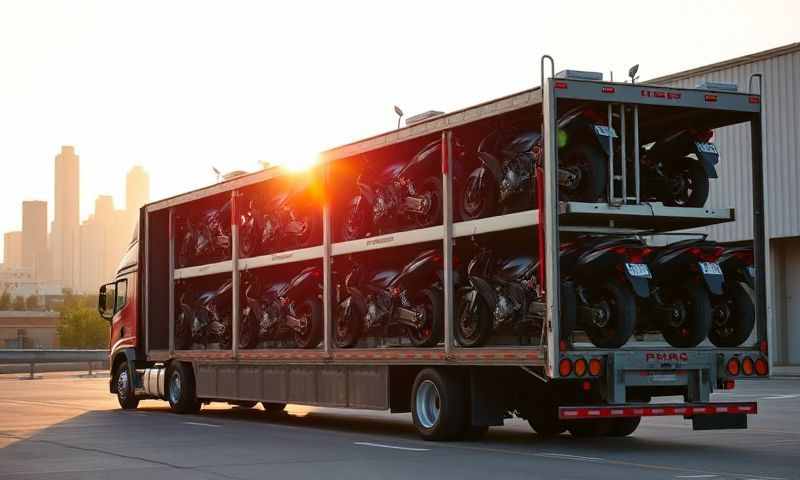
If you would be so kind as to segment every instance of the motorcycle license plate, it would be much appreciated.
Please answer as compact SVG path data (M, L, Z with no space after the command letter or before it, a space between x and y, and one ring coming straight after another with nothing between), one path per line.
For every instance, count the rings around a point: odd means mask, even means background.
M755 268L751 266L747 267L748 275L749 273L750 277L755 278Z
M597 134L601 136L607 137L611 136L613 138L617 138L617 134L613 128L603 125L593 125L594 129Z
M626 267L628 274L634 277L639 277L652 278L648 267L646 264L626 263Z
M695 145L698 151L705 153L719 155L717 148L714 143L696 142L695 141Z
M700 262L700 266L702 274L717 275L723 275L720 267L717 263L709 262Z

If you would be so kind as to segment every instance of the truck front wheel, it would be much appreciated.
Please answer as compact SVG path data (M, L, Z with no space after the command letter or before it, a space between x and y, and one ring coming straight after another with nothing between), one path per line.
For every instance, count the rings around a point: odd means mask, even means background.
M173 411L180 414L192 414L200 411L202 404L196 396L196 388L194 376L191 367L181 362L172 362L167 371L167 395L170 406Z
M466 388L462 378L454 372L445 370L428 368L421 371L416 377L411 394L411 410L413 423L424 440L454 440L464 436L467 426Z
M118 401L122 409L136 409L139 403L139 399L135 397L134 386L134 378L129 370L127 362L122 361L116 369L115 378L116 389Z

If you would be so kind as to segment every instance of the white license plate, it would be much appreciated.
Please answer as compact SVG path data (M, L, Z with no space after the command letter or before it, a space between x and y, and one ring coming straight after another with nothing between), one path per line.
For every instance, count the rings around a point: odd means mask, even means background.
M723 275L720 267L717 263L709 262L700 262L700 266L702 274L717 275Z
M716 145L712 143L699 142L695 142L696 148L701 152L710 154L714 154L719 155Z
M601 136L608 137L610 136L617 139L617 134L613 128L603 125L594 125L594 128L597 134Z
M626 269L629 275L636 277L652 278L651 274L647 265L645 264L630 263L626 263Z
M658 382L669 383L676 382L678 379L677 375L673 374L651 374L649 379L653 382Z
M749 275L754 278L755 276L755 268L751 266L748 266L747 269Z

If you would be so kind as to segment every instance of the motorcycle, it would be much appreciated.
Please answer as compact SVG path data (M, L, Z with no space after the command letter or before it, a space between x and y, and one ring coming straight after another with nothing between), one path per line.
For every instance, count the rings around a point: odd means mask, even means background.
M703 239L691 239L673 243L648 253L645 260L655 276L651 297L651 303L664 339L672 346L683 348L695 347L708 336L712 323L712 299L723 294L724 279L720 267L716 262L722 252L722 247Z
M302 248L310 246L319 239L322 218L318 210L308 203L307 189L293 185L287 190L281 191L270 199L265 206L263 214L257 213L254 202L250 201L250 208L241 215L241 244L243 256L249 256Z
M481 247L467 266L467 283L456 291L456 319L455 338L462 347L474 347L484 345L492 333L505 327L510 327L522 337L542 330L546 316L546 301L538 284L537 275L539 264L538 259L530 255L520 254L498 258L490 248ZM561 286L561 338L568 339L574 329L576 313L575 289L572 282L564 281Z
M625 344L634 331L637 323L636 298L648 298L650 294L650 281L652 275L648 267L643 261L643 247L638 240L626 238L582 237L573 242L561 244L560 263L562 279L574 282L577 301L577 326L582 328L595 346L603 348L617 348Z
M713 320L708 339L715 345L719 347L734 347L742 344L750 335L755 325L755 306L754 302L755 276L753 250L749 247L732 247L724 250L718 261L724 277L724 291L722 296L712 298Z
M275 282L265 286L253 273L243 272L242 330L240 337L240 343L243 349L255 348L260 341L282 339L291 337L297 348L309 349L317 347L322 339L323 331L323 307L321 299L322 293L322 274L320 268L312 266L303 269L287 282Z
M363 334L382 329L387 337L393 327L400 327L416 347L428 347L437 345L443 336L442 257L435 249L422 251L401 269L386 267L372 269L363 264L354 262L352 269L345 277L343 285L339 285L335 315L335 343L339 348L353 347Z
M189 216L177 219L177 227L176 238L180 239L177 255L177 264L179 268L199 263L204 263L229 259L231 255L231 204L228 200L220 209L208 209L196 217Z
M381 163L379 167L367 167L359 176L357 180L358 194L347 203L341 234L344 240L351 240L408 228L422 228L437 225L442 222L442 166L441 141L435 140L426 145L408 161L397 160ZM464 149L456 139L453 146L454 166L461 163L460 159L464 156Z
M177 307L175 332L176 348L181 349L189 348L191 346L212 349L231 349L231 331L232 325L231 302L232 281L226 281L217 289L204 292L195 298L191 290L187 288L179 295L179 301Z
M542 165L543 155L542 136L540 132L529 130L496 130L483 139L478 148L478 158L480 165L471 172L465 181L459 212L462 219L467 220L495 215L500 211L534 209L536 204L535 168ZM605 190L607 180L608 136L616 137L615 131L606 125L607 121L589 109L576 108L562 116L557 122L559 145L559 165L558 178L560 198L566 201L594 202L600 198Z
M699 132L692 130L681 130L663 139L642 147L641 162L642 198L646 201L659 201L669 206L690 207L703 207L709 197L709 178L718 178L715 166L719 161L719 153L715 144L710 142L714 132L710 130Z

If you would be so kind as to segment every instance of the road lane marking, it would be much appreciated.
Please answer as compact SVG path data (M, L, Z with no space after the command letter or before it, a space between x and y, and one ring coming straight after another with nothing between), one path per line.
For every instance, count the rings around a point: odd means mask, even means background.
M541 456L557 458L562 458L571 460L586 461L604 461L604 459L597 457L590 457L575 455L558 453L544 452L540 454Z
M785 394L783 395L779 395L764 397L760 399L763 400L770 400L785 399L789 399L796 398L800 397L800 394Z
M420 448L406 447L390 445L376 443L366 442L354 442L355 445L382 448L392 449L417 452L430 451L430 449L424 448Z
M211 424L198 422L182 422L185 424L190 425L201 426L218 428L222 426L222 425Z
M701 474L697 475L679 475L674 478L678 478L687 479L710 478L714 478L719 476L720 475L712 474Z

